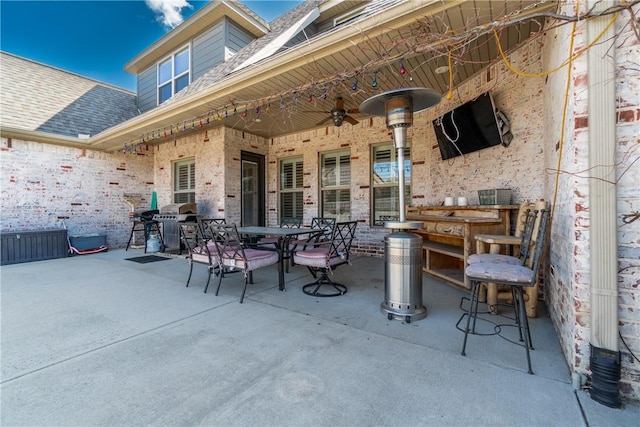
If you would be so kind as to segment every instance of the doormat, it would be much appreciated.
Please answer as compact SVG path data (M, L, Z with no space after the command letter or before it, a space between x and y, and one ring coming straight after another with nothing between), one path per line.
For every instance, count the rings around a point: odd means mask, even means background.
M135 262L144 264L154 262L168 260L172 258L154 255L145 255L147 256L142 256L125 259L127 260Z

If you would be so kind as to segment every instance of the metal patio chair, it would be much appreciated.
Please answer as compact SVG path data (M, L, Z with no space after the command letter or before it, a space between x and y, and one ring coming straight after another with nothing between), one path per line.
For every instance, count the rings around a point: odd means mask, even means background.
M549 210L540 210L541 217L538 225L533 253L528 255L517 264L483 262L467 265L466 274L471 283L470 303L469 310L458 320L458 326L462 319L467 316L466 326L463 330L465 335L461 354L466 356L466 347L468 334L476 334L476 322L478 318L479 292L481 283L489 282L510 287L511 289L514 307L516 313L515 320L519 335L519 339L524 345L514 341L510 341L525 347L529 374L533 374L529 350L532 349L531 338L528 319L526 314L523 288L534 286L546 242L547 231L549 220ZM523 232L523 246L528 247L527 241L531 240L534 226ZM495 325L496 334L500 333L500 327L505 325Z
M240 303L244 302L243 301L248 283L252 277L252 272L257 269L275 264L279 261L279 256L277 252L273 250L263 250L247 247L245 243L240 237L235 224L228 225L216 225L211 227L214 234L213 241L217 250L218 258L217 258L220 271L219 280L215 295L218 295L222 279L227 272L241 271L244 276L244 287L241 294Z
M316 279L316 281L303 286L303 292L308 295L320 297L330 297L342 295L347 292L347 288L344 284L336 283L330 279L329 274L333 274L333 270L338 266L349 263L351 245L354 237L357 224L357 221L335 223L331 238L327 240L319 240L306 244L302 250L298 250L293 253L293 259L296 265L305 265ZM321 291L325 286L333 289L326 292Z
M207 236L201 224L196 222L189 222L187 223L180 223L180 227L181 239L188 251L187 258L189 262L189 273L186 285L188 287L192 276L194 263L206 265L208 270L208 276L204 291L206 293L213 272L217 270L219 263L217 257L217 249L211 238Z

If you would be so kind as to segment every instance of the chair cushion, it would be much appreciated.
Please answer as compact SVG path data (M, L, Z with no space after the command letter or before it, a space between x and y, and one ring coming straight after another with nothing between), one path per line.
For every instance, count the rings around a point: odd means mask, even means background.
M208 254L207 251L203 246L199 246L194 248L191 253L191 259L195 262L207 264L217 262L217 250L214 243L208 243L207 245L209 252ZM210 261L209 254L212 256Z
M241 257L240 254L236 254L234 258L234 253L227 253L228 257L223 257L223 265L230 267L234 267L245 270L250 271L273 264L277 263L279 259L278 253L274 251L261 250L255 249L244 249L246 260Z
M488 263L501 263L513 265L521 265L523 261L519 259L519 258L507 255L499 254L488 254L485 253L481 254L476 254L470 255L467 259L467 264Z
M311 248L303 251L299 251L294 253L294 262L301 265L320 268L324 268L327 267L327 260L329 252L329 247L325 246L321 247Z
M534 280L534 271L528 267L517 265L513 265L502 263L478 263L470 264L466 269L466 274L470 279L475 280L494 283L509 283L520 284L524 286L532 285Z

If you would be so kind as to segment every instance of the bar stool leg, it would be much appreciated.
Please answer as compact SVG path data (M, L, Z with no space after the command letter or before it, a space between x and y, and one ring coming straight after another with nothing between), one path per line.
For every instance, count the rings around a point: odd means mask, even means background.
M479 288L480 282L475 281L471 281L472 287L471 294L471 298L467 320L467 323L465 329L465 333L461 355L465 356L466 345L471 323L471 317L475 318L474 319L473 326L474 332L476 322L479 292Z
M522 287L518 286L513 288L515 288L517 296L517 302L515 301L513 302L517 304L517 309L519 310L518 321L518 326L521 331L521 336L524 336L526 354L528 367L528 373L533 375L531 364L530 353L530 333L527 315L525 306L524 295ZM524 330L520 329L523 328Z

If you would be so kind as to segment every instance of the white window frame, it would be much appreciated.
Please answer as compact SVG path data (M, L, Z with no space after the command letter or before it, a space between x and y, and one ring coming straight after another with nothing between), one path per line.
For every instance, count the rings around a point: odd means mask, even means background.
M188 44L183 46L156 63L156 89L157 105L159 105L171 98L177 93L176 88L176 81L186 75L188 78L187 87L191 82L191 65L192 67L191 54L192 50L190 44ZM186 51L188 52L187 68L186 70L176 75L175 68L175 60L177 56ZM168 80L161 82L160 79L160 67L169 60L171 67L171 76ZM171 94L167 99L163 100L161 98L161 88L170 85L171 90Z
M399 210L398 184L397 157L397 152L392 141L387 143L373 144L371 147L371 158L370 162L371 172L371 205L370 209L371 215L370 221L372 227L383 226L385 220L398 220L400 214ZM411 196L411 141L407 140L404 151L405 163L405 208L410 204ZM383 212L379 212L376 208L376 190L386 188L391 190L395 189L395 200L390 202L391 206ZM380 171L380 167L376 168L375 162L376 158L376 150L390 148L390 158L389 163L383 171ZM376 169L388 176L377 173ZM379 218L380 215L384 219Z
M351 155L350 150L342 150L319 154L319 183L320 217L334 217L339 222L351 220L351 198L350 194L351 180ZM334 193L335 204L332 208L327 205L325 194ZM333 168L327 168L327 162L331 158L333 161Z
M280 218L287 217L303 217L304 203L303 197L304 177L303 157L291 157L293 158L280 159L278 167L279 173L279 210ZM284 208L285 198L293 194L292 207L292 212L285 212L285 206ZM284 169L286 165L292 165L291 187L287 185L288 180ZM299 199L299 206L296 204Z
M174 203L195 203L196 169L195 158L176 161L173 164L173 199ZM184 169L187 174L187 179L183 186L180 181L180 169Z

